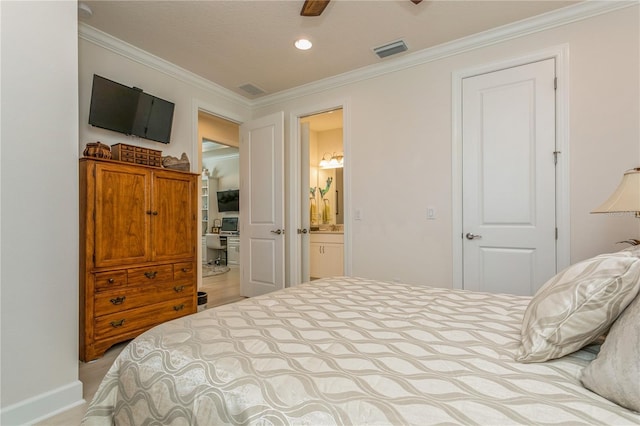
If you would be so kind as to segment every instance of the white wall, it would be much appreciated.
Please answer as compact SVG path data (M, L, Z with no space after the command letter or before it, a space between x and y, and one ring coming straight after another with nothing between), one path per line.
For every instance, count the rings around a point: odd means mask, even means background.
M218 190L239 189L240 185L239 160L239 156L228 157L222 158L208 157L206 152L203 155L203 166L208 168L211 174L211 176L218 177Z
M612 217L588 214L615 190L624 170L640 165L639 100L639 6L629 8L437 60L319 93L279 102L254 110L254 118L282 109L288 118L290 112L313 111L316 105L348 100L349 113L345 115L345 127L349 129L351 180L351 206L362 211L362 221L351 221L353 275L448 287L452 287L452 72L521 56L564 44L569 46L569 81L559 84L569 84L569 140L570 176L571 262L577 261L601 252L620 249L614 242L639 235L640 225L633 217ZM426 220L427 206L436 207L437 220Z
M82 402L82 385L78 380L78 175L77 157L78 137L77 32L76 1L4 2L0 3L2 51L2 114L1 201L2 211L1 234L1 343L1 424L6 425L20 424L72 405Z

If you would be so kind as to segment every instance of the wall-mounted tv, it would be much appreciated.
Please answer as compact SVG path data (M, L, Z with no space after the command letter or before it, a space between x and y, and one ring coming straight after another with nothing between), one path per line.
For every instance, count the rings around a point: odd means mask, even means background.
M129 87L94 74L89 119L89 124L95 126L129 135L133 135L163 143L170 143L170 138L175 104L143 92L141 89Z
M218 212L239 212L239 190L227 190L225 191L218 191L217 194Z

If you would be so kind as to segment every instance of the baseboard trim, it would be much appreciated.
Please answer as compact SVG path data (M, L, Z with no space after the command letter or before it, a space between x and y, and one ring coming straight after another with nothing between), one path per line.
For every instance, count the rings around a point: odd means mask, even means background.
M81 381L77 380L66 385L3 408L0 412L0 424L7 426L20 425L29 425L45 419L72 408L85 403L82 397L83 389L83 385Z

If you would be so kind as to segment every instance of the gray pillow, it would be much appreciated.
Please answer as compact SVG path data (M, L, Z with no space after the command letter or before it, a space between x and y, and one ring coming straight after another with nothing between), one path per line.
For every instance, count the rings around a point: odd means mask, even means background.
M640 288L640 258L623 253L613 253L598 256L575 264L561 272L544 284L536 294L526 309L521 330L521 344L515 359L521 362L542 362L569 354L594 341L607 330L629 303L634 299Z
M640 296L638 296L625 310L612 326L596 359L583 370L582 381L587 388L607 399L629 409L640 412Z

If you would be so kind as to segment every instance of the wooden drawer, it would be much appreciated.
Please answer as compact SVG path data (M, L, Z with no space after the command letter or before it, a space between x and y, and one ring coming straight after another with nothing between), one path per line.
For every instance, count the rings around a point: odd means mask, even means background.
M166 283L158 285L149 285L106 292L102 292L95 297L95 317L114 313L151 305L157 303L174 300L188 295L193 293L193 284L182 284Z
M115 144L111 146L112 159L116 160L144 165L149 165L158 167L162 165L162 151L124 144Z
M182 263L178 263L174 264L174 281L187 280L192 280L195 275L195 265L191 262L186 262Z
M127 274L128 283L130 286L156 284L168 282L173 282L173 265L169 264L167 265L158 265L140 268L128 269Z
M137 330L142 330L150 328L155 325L173 319L190 314L195 312L195 301L193 297L188 297L165 302L102 316L94 319L94 339L103 339L123 334Z
M113 288L123 287L127 285L127 275L126 271L123 270L119 271L113 271L97 273L95 275L95 289L98 291L107 290Z

